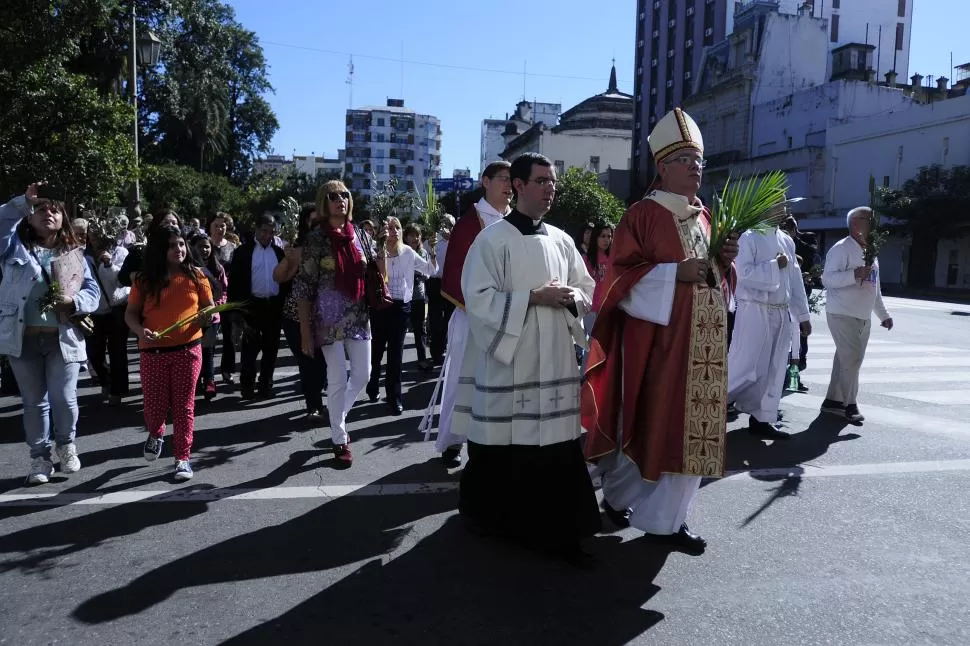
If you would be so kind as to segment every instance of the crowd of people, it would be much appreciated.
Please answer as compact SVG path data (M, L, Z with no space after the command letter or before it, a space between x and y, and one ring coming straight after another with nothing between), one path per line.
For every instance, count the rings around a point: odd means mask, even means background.
M296 359L307 419L329 426L338 466L354 463L346 416L363 391L377 403L382 379L388 414L403 414L402 369L406 333L412 330L420 371L441 372L421 425L430 435L440 397L436 447L446 468L461 467L463 446L468 458L461 475L459 510L470 530L530 544L571 560L584 561L581 540L601 529L592 477L602 480L604 511L612 523L635 527L659 542L696 554L707 545L685 522L702 478L723 476L728 408L750 415L748 431L761 439L786 440L775 421L789 365L804 367L811 326L809 297L818 250L790 217L781 228L733 233L717 254L710 251L711 214L698 197L705 162L702 133L690 117L677 108L658 123L648 139L659 173L647 194L615 225L592 219L575 238L546 222L559 182L552 161L534 152L487 165L481 177L484 196L457 220L446 215L439 230L426 233L391 216L380 223L353 220L353 197L341 180L328 181L301 210L295 238L284 243L272 214L256 216L251 236L238 238L230 215L216 212L204 229L167 209L135 222L68 221L64 203L47 197L42 183L0 207L0 346L19 385L30 461L28 484L45 484L54 472L54 454L65 474L81 469L76 435L78 373L89 362L108 405L122 405L129 395L128 336L137 337L146 436L143 457L151 462L163 455L166 418L172 416L174 479L189 480L196 398L212 399L237 382L242 401L271 398L281 334ZM865 255L872 212L862 207L847 214L848 235L827 253L820 281L828 290L827 322L837 348L823 410L859 424L858 379L873 310L887 330L893 325L879 293L878 262ZM53 288L72 258L80 259L67 292ZM522 505L523 490L542 503ZM780 202L775 215L784 220L788 203Z

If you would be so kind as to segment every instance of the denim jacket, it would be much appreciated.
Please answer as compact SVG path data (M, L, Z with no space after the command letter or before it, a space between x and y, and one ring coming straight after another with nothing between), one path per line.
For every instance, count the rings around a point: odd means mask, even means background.
M41 267L16 233L16 228L21 219L28 214L25 196L19 196L0 207L0 265L2 269L2 279L0 283L0 355L20 356L25 328L24 317L24 308L33 285L37 280L43 280ZM76 325L62 323L59 327L59 339L62 356L65 362L81 362L87 359L83 333ZM89 265L85 263L85 272L83 284L74 299L77 314L91 314L97 309L101 296L99 287L90 272Z

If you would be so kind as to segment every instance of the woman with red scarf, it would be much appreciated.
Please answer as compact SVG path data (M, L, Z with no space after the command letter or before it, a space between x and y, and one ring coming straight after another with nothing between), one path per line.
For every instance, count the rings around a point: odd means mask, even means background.
M369 380L371 349L371 331L365 292L366 259L375 253L371 238L352 224L352 195L341 181L334 180L323 185L317 195L317 212L323 217L320 226L308 235L302 251L302 262L293 284L293 289L297 302L302 352L311 358L320 347L327 364L327 401L333 444L338 465L348 467L353 463L346 426L346 415ZM350 363L349 379L347 373L347 358Z

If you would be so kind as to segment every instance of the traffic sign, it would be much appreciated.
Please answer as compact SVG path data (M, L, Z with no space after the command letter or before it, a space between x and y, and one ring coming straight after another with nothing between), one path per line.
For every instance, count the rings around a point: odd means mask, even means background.
M448 192L454 190L454 180L451 178L443 178L439 179L432 179L433 189L437 192Z
M460 191L467 192L473 190L474 186L474 181L469 177L462 177L454 180L457 185L456 188Z

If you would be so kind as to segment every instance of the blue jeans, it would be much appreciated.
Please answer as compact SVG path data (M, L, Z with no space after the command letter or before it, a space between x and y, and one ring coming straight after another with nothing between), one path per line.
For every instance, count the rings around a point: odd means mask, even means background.
M61 352L57 333L24 335L21 356L8 358L20 389L23 405L24 429L31 458L44 457L50 460L52 447L51 434L51 417L53 417L53 435L58 447L74 442L78 417L77 382L81 362L65 362Z

